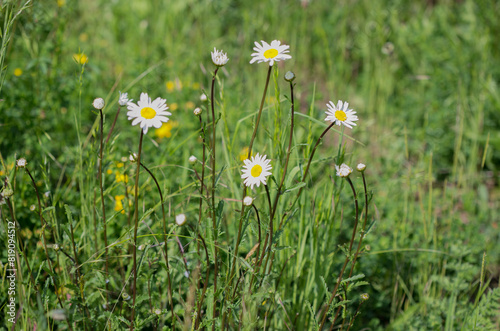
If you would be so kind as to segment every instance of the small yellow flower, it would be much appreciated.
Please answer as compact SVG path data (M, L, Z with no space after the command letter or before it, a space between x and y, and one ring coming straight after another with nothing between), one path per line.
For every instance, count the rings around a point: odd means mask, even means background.
M117 172L115 172L115 179L117 183L123 182L128 183L129 178L128 175L124 174L120 174L117 170Z
M116 212L120 212L119 211L123 214L125 214L125 211L123 207L122 200L126 198L125 197L124 195L118 195L116 196L115 197L115 205L114 209Z
M192 109L196 106L195 105L192 101L189 101L185 103L185 108L188 109Z
M178 104L176 103L172 103L170 106L170 110L174 111L178 109Z
M18 77L22 75L23 73L22 69L18 68L15 68L14 73L15 76Z
M110 175L114 172L110 169L108 169L107 172L108 175Z
M172 81L168 81L166 84L167 93L168 92L172 92L175 88L175 83Z
M57 0L57 3L58 7L63 7L65 5L66 1L67 0Z
M73 55L73 58L77 63L82 65L87 63L88 61L88 57L83 53L78 53Z
M240 161L243 161L247 159L248 157L249 147L244 147L240 152L239 157ZM251 157L253 154L252 152Z
M172 136L171 129L178 126L178 122L174 121L171 122L168 122L158 129L155 130L155 134L158 138L162 139L163 138L169 138Z
M122 168L124 165L124 163L122 162L120 162L116 164L117 168Z
M192 84L192 89L194 90L198 90L200 88L200 84L195 82L195 83Z

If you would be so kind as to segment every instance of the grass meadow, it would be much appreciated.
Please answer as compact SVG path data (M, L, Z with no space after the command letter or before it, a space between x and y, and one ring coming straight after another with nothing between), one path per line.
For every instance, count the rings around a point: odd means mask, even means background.
M498 1L278 0L221 0L147 1L3 0L1 5L0 96L0 214L1 330L498 330L500 326L499 168L500 160L500 26ZM131 104L119 105L120 91L137 102L143 92L166 100L169 121L145 133L126 116ZM291 59L251 64L254 42L277 40L288 46ZM351 128L325 121L328 101L346 100L359 118ZM259 186L245 186L243 165L258 155L270 159L271 173ZM225 66L215 66L210 55L216 47L230 58ZM336 167L344 163L354 170L345 178ZM96 97L105 100L101 111L92 105ZM355 169L360 162L367 166L362 172Z

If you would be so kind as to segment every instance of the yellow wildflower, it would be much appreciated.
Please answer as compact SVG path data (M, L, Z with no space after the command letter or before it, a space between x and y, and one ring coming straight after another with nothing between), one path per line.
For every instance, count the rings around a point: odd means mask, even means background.
M116 164L117 168L120 168L124 166L124 163L122 162L120 162Z
M108 169L107 172L108 175L110 175L114 172L110 169Z
M171 129L178 126L178 122L174 121L169 121L161 126L160 128L155 130L155 135L159 138L169 138L172 136Z
M65 5L66 1L67 0L57 0L57 3L58 7L63 7Z
M195 82L195 83L192 84L192 89L197 90L200 88L200 84Z
M189 110L194 108L195 106L195 104L191 101L189 101L185 103L185 108Z
M15 76L18 77L22 75L23 73L22 69L18 68L15 68L14 73Z
M77 63L82 65L87 63L88 61L88 57L83 53L73 54L73 58Z
M173 111L174 111L178 109L178 104L176 103L171 103L169 109Z
M175 88L175 83L172 81L168 81L166 84L167 93L168 92L172 92Z
M117 170L115 173L115 179L117 183L123 182L128 183L129 178L128 175L124 174L120 174Z
M118 195L116 196L115 197L115 205L114 209L116 212L120 212L119 211L123 214L125 214L125 211L123 207L122 200L126 198L125 197L124 195Z
M248 157L249 147L244 147L240 152L239 157L240 161L243 161L247 159ZM252 152L251 157L253 154Z

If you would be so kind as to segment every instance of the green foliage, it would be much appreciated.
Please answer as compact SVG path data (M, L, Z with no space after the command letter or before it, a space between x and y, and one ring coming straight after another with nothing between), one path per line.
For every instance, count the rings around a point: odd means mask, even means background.
M153 179L141 171L139 193L138 271L135 324L138 329L169 329L175 312L178 328L191 329L200 315L199 328L221 328L224 313L230 329L319 330L323 312L328 312L327 328L340 308L336 324L352 325L351 330L498 330L500 293L497 285L500 254L498 165L500 160L499 116L500 44L499 2L495 1L338 1L333 4L328 1L78 1L26 2L3 1L0 19L0 191L11 187L15 194L0 206L0 241L7 243L7 221L16 221L19 275L16 300L24 306L17 326L21 329L68 329L68 322L76 329L127 329L130 322L131 300L135 164L127 160L130 152L137 152L139 128L131 127L122 108L102 159L110 272L105 274L104 228L98 179L99 121L91 106L94 97L104 97L104 133L108 134L117 110L118 90L137 100L141 91L166 99L172 113L168 134L151 129L144 140L142 161L157 178L164 195L174 312L169 304L161 206ZM276 211L267 271L256 263L263 252L271 211L264 188L246 192L254 198L254 207L242 212L241 152L250 143L263 90L266 65L249 65L254 41L279 39L290 46L291 60L275 64L253 150L272 159L273 172L267 183L273 204L284 171L291 121L291 92L282 75L290 69L295 73L295 118L290 161ZM341 130L336 126L323 138L306 179L302 181L313 146L327 124L323 121L326 101L347 100L360 118L356 128L344 131L344 145L339 145ZM348 248L356 215L349 184L335 176L334 164L342 160L353 167L360 161L366 164L368 212L365 236L355 268L351 267L365 214L365 195L361 175L355 171L351 176L358 195L360 222L351 253ZM212 122L210 103L199 99L202 93L209 96L213 69L209 52L215 47L228 53L230 63L219 71L215 86L216 144L216 169L205 166L205 192L200 196L203 141L209 161ZM42 215L48 225L42 230L35 191L25 169L15 167L15 160L25 156L41 195ZM334 299L328 304L346 256L350 259ZM7 249L0 254L2 282L6 282ZM187 225L175 226L175 215L186 214ZM208 196L214 175L216 190L214 206ZM192 114L194 107L202 107L202 123ZM1 286L0 300L7 301L7 287ZM193 154L200 160L192 166L187 159ZM367 292L371 298L362 302L359 294ZM61 308L68 320L56 319ZM488 261L481 263L482 252L488 252ZM238 267L231 278L233 259ZM47 238L47 256L41 234ZM220 267L215 277L214 263Z

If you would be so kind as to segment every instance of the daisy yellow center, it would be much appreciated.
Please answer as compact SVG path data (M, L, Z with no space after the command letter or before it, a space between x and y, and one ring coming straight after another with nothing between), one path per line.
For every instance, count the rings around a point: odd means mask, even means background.
M264 57L268 59L276 57L278 55L278 51L275 49L268 49L270 50L266 50L263 55L264 55Z
M254 177L259 177L262 172L262 167L259 165L257 164L253 166L251 170L251 175Z
M335 111L335 117L340 121L344 122L347 118L347 116L345 112L340 110L336 110L338 111Z
M155 117L156 115L156 111L150 107L145 107L141 109L141 116L146 119L151 119Z

